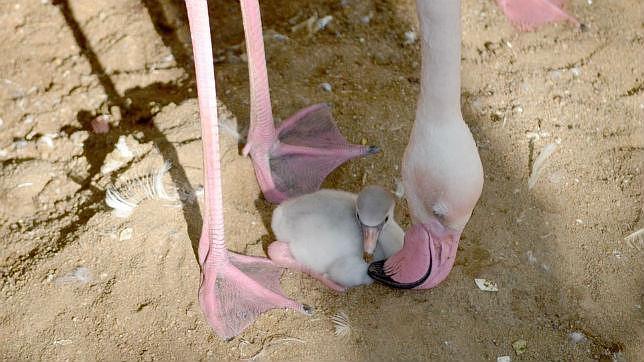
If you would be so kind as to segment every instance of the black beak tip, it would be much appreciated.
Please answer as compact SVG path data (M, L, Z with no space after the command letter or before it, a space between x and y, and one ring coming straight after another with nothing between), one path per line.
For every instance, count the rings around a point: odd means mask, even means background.
M426 273L421 279L415 282L409 283L401 283L394 280L388 275L386 273L384 269L384 265L386 260L382 260L371 263L369 266L367 272L369 276L376 281L393 288L400 289L412 289L424 283L427 279L431 271L431 264L430 264Z
M384 266L385 260L381 260L371 263L368 267L368 268L367 272L370 277L376 280L378 280L381 278L390 278L385 274L384 270Z

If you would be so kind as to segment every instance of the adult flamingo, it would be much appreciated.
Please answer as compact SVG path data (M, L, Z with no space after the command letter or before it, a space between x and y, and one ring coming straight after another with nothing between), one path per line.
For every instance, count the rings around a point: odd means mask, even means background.
M458 109L460 46L460 1L442 0L430 3L418 0L424 41L432 45L423 47L423 86L417 115L424 121L417 121L405 158L405 176L410 204L416 223L406 234L406 248L383 265L375 265L372 271L374 275L397 286L431 287L445 278L451 268L459 236L481 191L482 171L475 145ZM284 296L279 286L280 269L267 259L234 254L227 251L224 238L223 200L220 167L215 83L207 4L207 0L185 0L188 13L195 62L204 158L205 217L199 244L199 261L202 268L202 279L199 291L200 304L209 323L220 337L229 338L238 334L261 313L271 308L289 308L308 314L311 309ZM266 198L276 203L289 197L315 190L330 171L348 159L377 152L377 148L351 145L343 138L334 124L326 106L318 105L302 110L283 122L277 131L274 127L269 94L258 0L240 0L249 62L251 97L251 125L247 144L243 152L252 157L258 182ZM418 156L428 150L436 151L429 155L436 169L418 164ZM447 35L428 31L441 21L451 27ZM444 64L447 74L437 74L430 80L428 72L436 70L436 64ZM428 274L433 270L430 276L418 279L419 271ZM433 54L427 51L433 46L442 50ZM419 254L412 257L409 252L420 247ZM446 45L441 48L442 36L447 36ZM435 139L431 145L425 136ZM448 15L448 19L441 19L439 14ZM460 186L449 186L453 181ZM428 185L428 179L437 182ZM431 267L433 255L435 267ZM445 174L439 172L452 169Z
M461 232L467 223L482 191L483 171L477 148L468 126L463 120L460 107L460 55L461 51L460 0L417 0L417 9L420 26L421 52L422 57L420 94L417 102L416 119L403 160L402 175L413 225L406 233L403 249L387 260L370 264L369 275L376 280L397 288L431 288L444 279L452 268Z
M467 124L463 120L460 107L460 65L461 55L460 0L416 0L421 36L421 83L414 126L403 158L402 175L413 225L406 233L403 249L388 259L370 264L368 273L374 279L392 287L407 289L425 289L434 287L446 278L453 266L460 237L482 192L483 172L478 150ZM531 30L547 22L565 20L578 24L576 20L562 10L563 0L497 0L509 19L522 30Z

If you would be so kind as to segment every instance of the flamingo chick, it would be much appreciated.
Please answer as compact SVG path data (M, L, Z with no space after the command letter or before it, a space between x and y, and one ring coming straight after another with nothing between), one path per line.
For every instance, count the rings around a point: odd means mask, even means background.
M341 292L349 288L374 282L367 274L368 265L365 260L382 260L396 253L402 248L404 232L394 219L393 210L395 205L394 200L389 192L378 186L368 186L358 194L334 190L322 190L285 201L275 209L272 219L272 227L278 241L271 244L268 251L271 260L280 266L302 271L318 279L331 289Z

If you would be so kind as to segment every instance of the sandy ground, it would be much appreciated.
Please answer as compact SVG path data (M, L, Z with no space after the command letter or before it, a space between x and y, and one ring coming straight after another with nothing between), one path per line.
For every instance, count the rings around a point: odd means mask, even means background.
M282 284L289 295L316 308L313 318L282 310L270 311L233 341L224 342L215 337L202 316L197 299L199 272L194 250L201 226L201 147L189 37L181 0L5 0L0 5L0 241L0 355L6 360L168 360L263 359L286 360L417 360L494 361L505 354L515 360L644 361L644 274L641 239L628 243L623 238L642 227L642 177L644 93L642 2L637 0L605 1L572 0L569 8L586 26L585 32L563 24L520 35L507 23L492 0L463 0L462 103L465 117L477 141L486 174L483 195L462 238L455 267L448 280L432 291L395 291L375 284L335 295L313 279L286 271ZM386 0L306 1L262 0L269 69L275 115L282 119L307 104L329 102L340 127L350 141L381 145L382 155L350 162L332 174L324 186L354 191L374 182L395 190L400 161L412 124L419 83L419 43L406 41L405 32L417 29L413 2ZM269 223L272 206L261 199L249 160L240 156L233 131L222 135L227 242L232 250L260 256L271 239ZM238 2L210 1L222 120L242 133L248 122L248 83ZM164 183L182 195L182 204L146 200L127 218L116 217L104 202L108 185L130 185L166 159L174 164ZM532 190L528 188L529 173L540 152L551 143L557 146ZM333 16L326 28L314 33L293 27L313 16ZM345 311L352 327L349 336L335 337L331 315ZM94 134L89 123L101 114L112 126L107 134ZM482 292L474 285L474 278L487 278L498 283L498 292ZM407 227L410 219L403 199L399 202L397 219ZM523 339L526 349L515 351L512 344ZM329 83L333 90L325 92L320 84Z

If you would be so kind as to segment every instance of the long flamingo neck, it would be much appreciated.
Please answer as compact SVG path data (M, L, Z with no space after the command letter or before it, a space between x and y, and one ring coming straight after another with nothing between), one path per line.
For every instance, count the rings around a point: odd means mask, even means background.
M417 6L421 35L421 55L422 59L421 74L421 87L416 116L416 122L440 122L460 119L460 65L461 53L460 0L417 0Z
M210 250L206 259L205 263L214 263L227 257L226 248L224 238L224 227L222 181L220 163L219 139L217 109L216 92L208 16L207 2L203 0L186 0L187 9L194 53L196 75L202 134L205 202L205 215L202 235L208 235Z
M251 126L248 139L261 139L271 143L275 138L275 128L273 123L272 112L267 71L264 47L262 27L260 10L258 0L241 0L241 7L247 52L250 83L250 108ZM262 134L255 134L260 131Z

